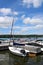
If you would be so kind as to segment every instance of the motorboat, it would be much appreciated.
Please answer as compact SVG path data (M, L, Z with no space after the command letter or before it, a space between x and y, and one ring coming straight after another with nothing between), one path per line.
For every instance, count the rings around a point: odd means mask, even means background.
M41 51L43 52L43 40L39 40L37 41L36 41L39 46L41 47Z
M27 45L30 47L30 46L34 46L37 47L41 49L41 51L43 51L43 41L41 42L41 41L38 41L38 42L29 42ZM31 45L29 46L29 45Z
M26 56L26 55L28 51L23 49L24 48L17 48L13 46L11 47L9 47L10 52L16 55L21 56Z
M36 54L41 52L41 47L29 45L25 45L24 48L25 49L30 51L30 53L36 53Z

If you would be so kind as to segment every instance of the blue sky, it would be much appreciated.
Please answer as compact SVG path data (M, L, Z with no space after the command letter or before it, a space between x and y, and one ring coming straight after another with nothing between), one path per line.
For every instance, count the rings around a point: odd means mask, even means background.
M11 33L11 29L12 23L13 22L13 29L12 34L16 34L14 35L18 34L19 36L19 34L23 35L27 34L25 35L32 34L43 34L43 0L0 0L0 34L10 34ZM12 21L14 20L14 22Z

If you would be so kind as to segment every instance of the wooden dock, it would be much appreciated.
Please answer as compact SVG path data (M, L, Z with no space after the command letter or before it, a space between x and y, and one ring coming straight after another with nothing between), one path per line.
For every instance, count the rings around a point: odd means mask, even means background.
M9 45L9 43L5 42L7 43L1 43L0 46L0 50L4 50L8 49ZM11 43L10 43L11 45L13 44Z
M8 49L9 44L0 44L0 50L4 50Z

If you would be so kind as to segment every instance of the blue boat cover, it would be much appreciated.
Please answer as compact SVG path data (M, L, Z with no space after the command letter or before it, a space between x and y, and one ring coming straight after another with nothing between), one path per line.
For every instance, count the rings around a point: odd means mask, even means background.
M24 46L26 44L17 43L13 42L13 46L14 45Z

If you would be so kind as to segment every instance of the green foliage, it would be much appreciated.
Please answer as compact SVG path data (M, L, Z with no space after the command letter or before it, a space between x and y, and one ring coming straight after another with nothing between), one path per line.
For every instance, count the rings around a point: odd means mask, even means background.
M28 37L26 38L31 37L35 37L35 38L39 37L43 37L43 35L0 35L0 38L14 38L12 37L19 38L25 38Z

